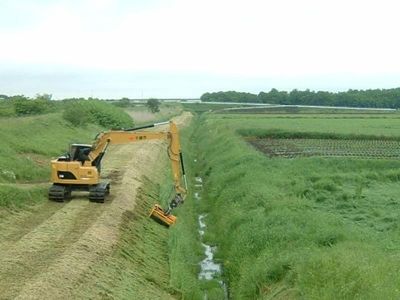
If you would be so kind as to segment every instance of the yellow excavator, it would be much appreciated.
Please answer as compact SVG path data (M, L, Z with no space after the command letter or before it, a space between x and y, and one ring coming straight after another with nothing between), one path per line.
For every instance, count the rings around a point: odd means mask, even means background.
M51 180L53 184L49 189L48 198L55 201L62 202L66 199L71 198L72 191L89 191L89 201L95 202L104 203L106 197L110 192L110 182L104 181L100 181L101 167L101 163L104 156L109 145L116 144L123 144L139 142L150 140L167 140L168 144L167 153L172 165L172 170L174 183L175 195L165 210L157 203L151 210L149 216L164 225L169 226L176 222L176 217L171 214L172 210L184 201L187 193L187 183L183 160L183 155L180 148L179 133L176 125L173 121L169 121L134 128L118 130L111 130L98 134L93 144L72 144L68 153L56 159L51 161ZM145 129L159 126L169 124L168 130L158 132L154 131L142 131Z

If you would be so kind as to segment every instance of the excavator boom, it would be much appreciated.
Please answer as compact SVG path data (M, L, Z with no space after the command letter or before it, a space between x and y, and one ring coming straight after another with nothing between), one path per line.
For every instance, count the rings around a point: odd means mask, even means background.
M167 153L171 162L173 179L174 183L175 195L166 209L162 209L160 205L156 204L149 213L151 217L164 225L169 226L175 223L176 217L170 214L173 209L184 201L187 191L187 186L183 161L183 157L180 146L178 129L175 123L171 121L169 122L157 123L150 125L121 130L111 130L98 134L92 145L82 144L75 144L71 145L70 152L51 162L52 170L52 180L53 184L49 190L49 199L61 202L70 197L73 190L89 190L89 201L103 203L110 190L110 183L106 182L100 182L101 162L110 144L124 144L150 140L168 140L168 146ZM169 124L169 129L165 131L145 131L141 130L166 124Z

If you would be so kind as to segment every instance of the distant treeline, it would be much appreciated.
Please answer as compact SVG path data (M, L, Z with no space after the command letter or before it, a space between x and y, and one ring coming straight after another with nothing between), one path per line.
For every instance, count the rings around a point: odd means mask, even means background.
M206 93L201 96L201 101L218 102L243 102L262 103L275 104L298 105L340 106L353 107L391 108L400 108L400 88L393 88L395 89L352 90L337 93L322 91L312 91L308 90L302 91L295 89L290 92L280 91L273 89L268 92L260 92L257 96L256 94L232 91L210 93Z

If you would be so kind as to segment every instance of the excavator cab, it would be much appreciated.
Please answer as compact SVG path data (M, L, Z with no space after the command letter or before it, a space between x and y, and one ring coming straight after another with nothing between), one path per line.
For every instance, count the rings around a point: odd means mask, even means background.
M90 152L92 148L92 145L86 144L71 144L69 153L71 160L76 161L74 160L83 161L88 160L88 155Z

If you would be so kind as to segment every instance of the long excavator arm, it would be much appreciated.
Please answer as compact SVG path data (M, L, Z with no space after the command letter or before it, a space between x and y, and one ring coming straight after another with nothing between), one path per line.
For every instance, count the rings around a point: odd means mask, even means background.
M176 218L170 213L174 208L184 201L187 193L187 184L179 137L178 129L175 123L171 121L169 122L157 123L150 125L121 130L111 130L98 134L94 142L91 147L87 145L79 145L82 152L71 158L65 159L65 158L52 161L52 176L53 186L49 192L49 198L54 200L64 198L66 191L70 193L71 189L88 186L89 191L94 191L89 194L89 199L96 199L96 194L101 194L100 190L105 190L109 191L109 184L105 185L99 182L100 178L101 162L106 152L109 145L118 144L125 144L153 140L164 140L168 141L168 147L167 152L171 163L173 179L174 183L175 195L169 203L167 209L162 209L157 203L150 212L150 216L163 224L168 226L175 223ZM165 131L145 131L141 130L166 124L169 124L169 129Z
M183 157L181 149L178 130L176 124L170 120L170 122L156 123L156 124L118 131L110 131L102 133L98 136L93 146L93 150L89 154L89 161L96 161L97 158L103 156L109 144L124 144L134 142L150 140L166 140L169 142L167 151L171 164L174 183L175 195L169 203L167 209L162 209L157 203L150 212L150 216L163 224L168 226L176 222L176 218L171 215L172 210L184 201L187 193L187 183L184 166ZM169 123L169 130L160 132L144 131L137 131L140 130L166 124Z

